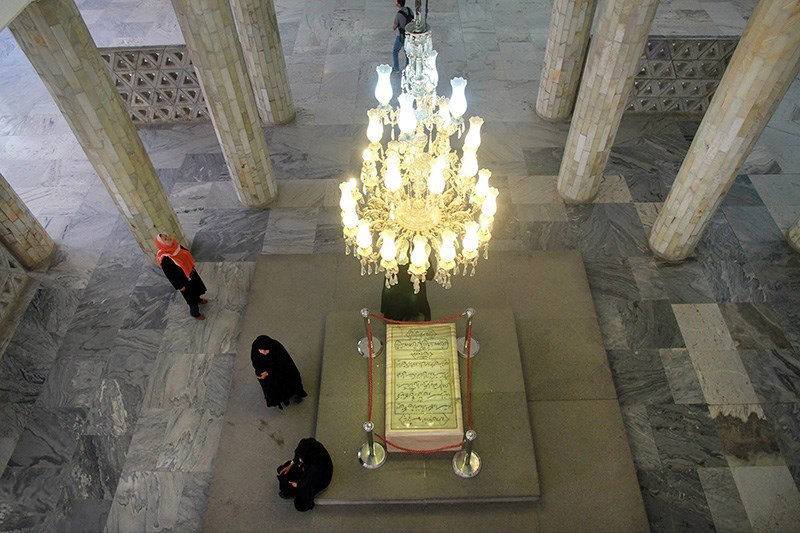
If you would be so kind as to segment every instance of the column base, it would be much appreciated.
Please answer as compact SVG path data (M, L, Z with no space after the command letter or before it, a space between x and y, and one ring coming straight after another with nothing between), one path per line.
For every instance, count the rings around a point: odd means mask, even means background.
M681 263L687 260L691 254L692 250L685 254L676 254L670 255L663 253L655 247L655 245L650 241L647 242L651 251L656 258L661 260L672 264L676 264Z

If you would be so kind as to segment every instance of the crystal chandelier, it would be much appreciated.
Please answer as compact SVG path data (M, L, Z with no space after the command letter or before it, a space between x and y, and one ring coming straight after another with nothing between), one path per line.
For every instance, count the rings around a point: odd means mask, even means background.
M387 289L398 282L399 265L409 264L408 271L416 294L431 265L431 254L435 259L435 280L446 288L450 287L452 273L474 274L478 256L481 251L486 259L496 207L497 189L489 185L491 171L479 168L476 154L481 142L480 130L484 120L478 117L470 117L468 130L463 119L467 106L465 95L466 80L460 77L450 80L452 90L450 99L436 95L438 76L436 65L437 52L433 49L429 28L422 22L418 11L417 22L410 23L406 29L405 51L409 62L403 72L397 109L389 105L394 91L390 81L391 67L383 64L377 67L378 80L374 95L380 105L368 111L368 147L364 150L360 181L352 178L340 184L340 204L346 253L352 252L360 261L362 275L380 271L385 273ZM450 142L454 135L461 141L461 156Z

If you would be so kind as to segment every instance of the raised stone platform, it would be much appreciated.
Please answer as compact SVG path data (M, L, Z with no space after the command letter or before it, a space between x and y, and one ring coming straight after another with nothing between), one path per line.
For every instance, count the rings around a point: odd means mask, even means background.
M454 474L451 463L454 451L428 455L390 453L383 467L369 471L359 464L356 452L366 438L361 424L365 421L368 399L367 361L356 353L355 340L364 335L363 321L357 310L331 313L326 323L316 438L327 445L333 459L335 475L331 485L316 499L319 504L415 503L499 501L535 501L540 495L538 477L513 311L501 308L478 308L472 331L481 344L480 353L472 359L472 388L474 428L479 434L474 446L482 458L482 469L476 477L464 480ZM374 359L374 398L373 419L378 433L385 433L385 353ZM460 358L461 396L466 411L466 360ZM433 318L453 315L458 311L434 309ZM376 334L385 339L385 328L378 324ZM457 330L463 334L463 319L457 323Z
M427 292L433 308L512 308L522 368L493 387L510 386L512 380L523 380L541 492L539 501L434 504L360 505L320 505L309 513L299 513L276 493L275 467L290 458L299 439L318 434L317 401L320 391L326 319L332 311L380 307L381 277L360 277L358 263L351 257L340 255L263 256L258 259L246 310L203 529L209 532L295 531L390 532L431 531L648 531L648 523L580 253L566 252L493 253L487 261L481 260L475 278L454 278L450 291L432 284ZM303 375L309 398L282 411L267 409L249 360L250 342L262 332L279 339L289 350ZM353 324L347 348L357 360L345 367L351 373L353 388L364 388L363 362L355 354L354 339L361 335L361 325ZM479 436L475 449L482 450L493 432L482 429L489 412L475 405ZM365 405L340 397L340 412L351 412L357 427L365 415ZM493 468L491 455L484 456L484 472L471 481L478 481ZM477 337L484 341L483 326L489 325L478 316L475 323ZM397 468L399 461L390 456L384 469ZM518 476L517 470L506 471L503 483ZM397 483L402 484L407 471L397 470ZM353 454L362 437L345 447ZM509 392L495 387L483 393ZM347 472L334 470L334 480ZM441 463L442 470L451 468L448 461ZM478 380L476 389L489 382ZM508 434L521 434L508 427ZM476 368L484 356L483 347ZM324 442L329 449L337 444Z

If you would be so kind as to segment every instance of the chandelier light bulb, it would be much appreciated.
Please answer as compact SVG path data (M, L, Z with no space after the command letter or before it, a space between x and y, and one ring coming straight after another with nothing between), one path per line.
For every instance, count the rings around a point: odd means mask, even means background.
M363 161L366 163L370 163L374 162L372 151L370 148L366 148L363 152L362 155Z
M402 186L402 179L400 171L400 156L395 152L391 152L386 159L386 171L384 179L384 187L390 192L397 192Z
M440 127L448 125L451 123L451 117L449 107L449 100L443 96L439 101L439 109L438 113L439 123Z
M428 255L428 251L426 248L427 240L424 236L418 235L413 238L413 248L410 257L411 266L418 271L423 271L427 269Z
M359 220L355 209L350 210L343 210L342 216L342 220L343 226L347 229L351 230L355 228L359 225Z
M356 243L359 248L364 249L370 249L372 244L372 237L369 225L369 221L363 219L358 222L358 231L356 237Z
M351 179L340 184L341 197L339 205L342 211L355 210L357 203L353 193L354 193L356 185L355 179Z
M436 50L431 50L428 55L426 59L425 66L425 70L429 80L432 85L434 91L438 84L439 75L436 64L438 53Z
M460 77L456 77L451 80L452 93L450 99L449 109L451 114L454 119L459 120L465 114L467 107L467 103L465 95L465 89L467 84L467 80Z
M498 195L499 191L494 187L490 187L485 199L482 205L481 211L484 216L491 217L495 215L497 208L496 199Z
M476 198L480 199L484 199L487 195L489 191L489 179L491 176L491 171L485 169L481 169L478 174L478 179L474 189L474 194Z
M465 178L470 178L474 177L477 172L479 167L475 151L465 150L462 157L462 165L460 171L460 175Z
M413 134L417 126L417 120L413 105L414 101L413 97L407 93L403 93L398 98L398 102L400 106L397 121L398 126L401 132L406 135L410 135Z
M479 243L478 233L479 229L478 223L474 221L470 221L464 224L465 232L462 241L462 246L465 257L475 256Z
M367 131L367 138L372 143L379 143L383 136L384 130L382 122L381 123L380 112L376 109L372 109L368 111L368 119L369 119Z
M438 266L447 270L452 269L455 265L456 251L455 247L456 235L452 230L447 229L443 231L441 236L442 240L440 251L440 263Z
M444 191L445 185L445 180L444 173L447 163L444 157L438 157L431 162L431 169L427 184L429 192L436 195L440 194Z
M464 150L477 151L481 143L481 138L480 129L484 122L482 118L476 116L469 118L470 125L469 130L465 138L463 146Z
M376 69L378 76L378 81L375 90L375 97L382 106L388 106L393 94L393 92L390 80L391 70L391 66L384 64L376 67Z
M381 232L382 245L380 249L380 254L383 261L389 263L396 260L397 254L397 248L395 239L396 235L394 231L390 229L388 229Z

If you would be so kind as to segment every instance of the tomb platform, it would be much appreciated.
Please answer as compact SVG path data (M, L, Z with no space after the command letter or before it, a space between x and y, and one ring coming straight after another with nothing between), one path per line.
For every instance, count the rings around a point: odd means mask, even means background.
M368 361L356 352L356 341L364 335L363 321L358 310L334 312L327 316L315 438L325 443L333 460L335 474L330 486L316 497L319 505L352 504L383 504L535 501L541 496L513 312L506 308L480 308L473 322L473 335L480 340L481 350L472 360L472 409L473 427L478 436L474 448L481 457L482 469L476 477L465 479L454 474L452 463L453 451L429 454L399 453L390 446L385 464L376 470L365 469L358 461L357 452L366 439L362 426L367 419L368 397ZM453 429L417 437L410 432L387 427L387 412L391 412L392 401L386 402L387 348L373 360L373 420L376 430L397 444L417 449L438 447L444 438L449 445L461 441L466 423L466 411L457 413ZM467 408L466 359L456 356L454 346L450 345L453 364L459 367L450 369L459 379L460 391L454 391L453 397ZM373 333L386 340L386 327L373 317ZM434 310L434 319L454 314L459 311ZM407 326L391 327L390 340L397 337ZM465 318L455 322L456 333L463 334Z

